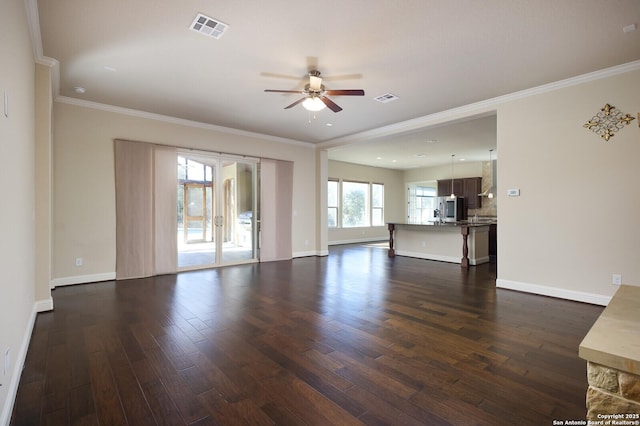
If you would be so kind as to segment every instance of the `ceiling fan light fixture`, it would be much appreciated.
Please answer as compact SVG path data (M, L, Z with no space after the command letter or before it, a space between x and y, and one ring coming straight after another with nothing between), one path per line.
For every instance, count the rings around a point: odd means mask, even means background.
M322 83L322 79L318 76L314 75L310 75L310 79L309 86L311 90L316 91L321 91Z
M309 111L316 112L321 110L325 108L326 106L319 97L310 97L306 99L305 99L302 104L305 109Z
M302 103L303 107L310 112L318 112L326 107L335 113L342 111L342 108L325 95L332 96L364 96L365 92L361 89L348 89L326 90L320 77L320 72L316 70L311 70L307 75L309 79L309 83L305 84L304 90L283 90L265 89L264 92L279 93L298 93L304 96L284 108L289 109Z

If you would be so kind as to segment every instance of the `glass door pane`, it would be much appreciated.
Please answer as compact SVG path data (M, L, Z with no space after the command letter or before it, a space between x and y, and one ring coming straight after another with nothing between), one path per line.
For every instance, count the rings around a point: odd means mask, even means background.
M206 213L205 206L207 205L206 200L206 194L204 185L198 184L186 184L184 193L185 195L184 205L186 206L186 214L184 218L185 222L185 239L187 243L202 242L206 241Z
M255 164L232 161L223 161L223 168L221 207L223 219L221 223L222 253L221 258L223 263L238 263L256 259L254 222L254 208Z
M213 189L212 172L213 166L204 161L178 156L178 222L177 226L178 234L178 268L189 268L213 265L217 264L215 234L213 228Z

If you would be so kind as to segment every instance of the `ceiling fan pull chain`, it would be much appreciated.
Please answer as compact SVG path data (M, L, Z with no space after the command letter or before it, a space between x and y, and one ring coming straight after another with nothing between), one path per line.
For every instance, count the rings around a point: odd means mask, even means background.
M312 121L312 116L311 118L312 112L310 111L308 111L308 124L311 125ZM317 118L316 111L313 111L313 120L316 120Z

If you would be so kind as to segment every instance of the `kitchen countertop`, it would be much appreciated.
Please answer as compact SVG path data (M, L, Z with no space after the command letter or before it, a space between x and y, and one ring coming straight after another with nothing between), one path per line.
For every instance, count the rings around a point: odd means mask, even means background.
M579 356L586 360L609 367L635 374L640 374L640 286L621 285L607 306L583 340L579 347Z
M474 227L486 226L494 224L497 224L497 221L481 220L476 222L470 221L447 222L441 223L437 222L421 223L392 222L387 223L389 224L408 226L416 226L439 227L459 227L463 226Z

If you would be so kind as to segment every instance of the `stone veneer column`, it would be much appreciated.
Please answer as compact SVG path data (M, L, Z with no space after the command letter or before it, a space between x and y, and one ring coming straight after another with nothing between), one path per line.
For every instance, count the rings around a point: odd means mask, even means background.
M640 376L608 367L589 361L587 365L587 375L589 386L586 397L587 413L587 420L603 420L597 415L632 414L640 414Z

